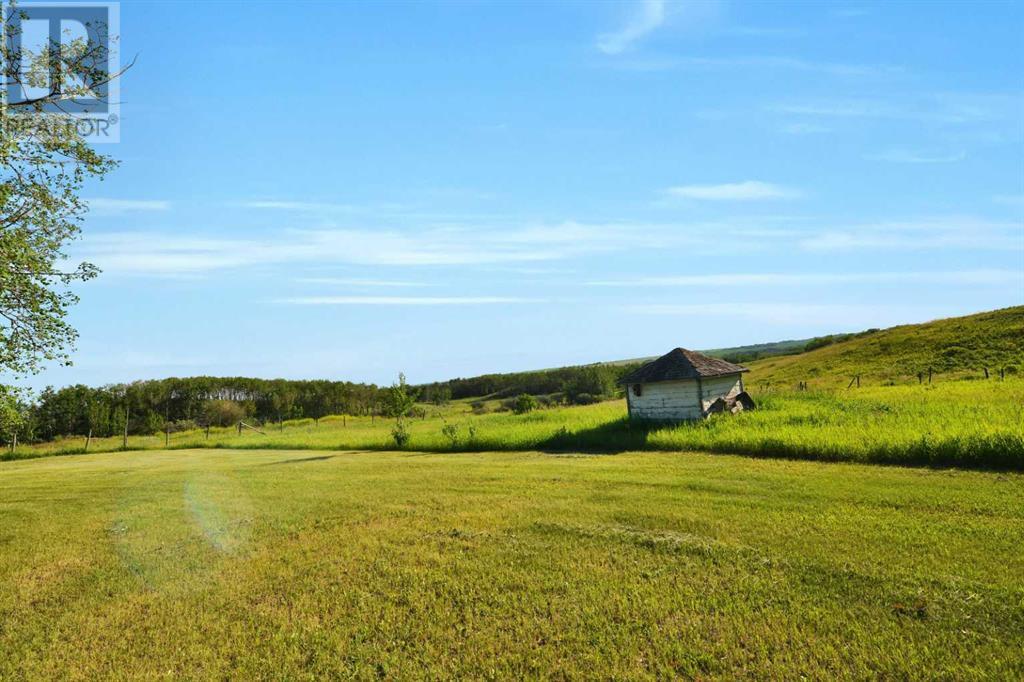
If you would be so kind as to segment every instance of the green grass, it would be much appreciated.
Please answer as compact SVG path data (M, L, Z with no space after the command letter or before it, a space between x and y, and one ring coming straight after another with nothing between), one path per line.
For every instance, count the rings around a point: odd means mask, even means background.
M962 317L943 319L923 324L899 326L801 354L760 360L750 363L751 373L747 381L753 386L763 381L782 386L795 386L803 380L813 387L830 388L846 386L855 375L862 375L862 382L874 385L885 383L917 384L919 372L927 373L930 367L944 379L955 377L983 377L985 367L997 375L1000 368L1011 367L1024 373L1024 305Z
M727 415L694 424L649 428L628 423L624 400L590 406L542 410L519 416L507 412L472 416L465 404L455 404L429 418L409 421L412 437L407 449L432 451L545 450L611 452L634 450L699 450L770 457L1024 470L1024 380L1014 378L1003 381L949 381L926 386L879 386L837 391L774 392L757 396L760 407L756 411L735 416ZM322 420L318 427L308 420L286 423L283 430L268 425L265 435L246 431L240 436L232 429L213 430L209 441L201 431L172 434L169 443L172 448L215 447L297 449L392 449L391 420L336 417ZM84 439L78 438L19 449L17 457L82 452ZM129 438L129 448L164 448L164 435ZM120 438L94 441L93 451L120 449ZM455 425L458 439L453 442L441 433L445 423Z
M438 454L204 450L122 453L0 462L0 678L480 678L1020 679L1024 674L1024 475L900 468L664 453L558 457L536 453Z

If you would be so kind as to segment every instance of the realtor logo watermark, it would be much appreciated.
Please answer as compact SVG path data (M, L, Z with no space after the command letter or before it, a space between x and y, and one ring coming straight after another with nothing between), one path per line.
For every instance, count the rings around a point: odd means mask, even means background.
M30 134L34 131L75 130L90 143L114 143L120 140L119 66L116 45L119 35L119 2L82 3L14 2L0 0L3 14L0 59L3 63L3 87L0 93L4 134Z

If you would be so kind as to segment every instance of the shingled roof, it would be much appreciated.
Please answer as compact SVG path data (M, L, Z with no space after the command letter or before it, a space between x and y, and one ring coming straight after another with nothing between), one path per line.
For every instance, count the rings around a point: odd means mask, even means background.
M657 359L647 363L626 375L619 382L623 384L638 383L649 383L663 381L692 379L733 374L750 371L747 368L696 352L681 348L676 348Z

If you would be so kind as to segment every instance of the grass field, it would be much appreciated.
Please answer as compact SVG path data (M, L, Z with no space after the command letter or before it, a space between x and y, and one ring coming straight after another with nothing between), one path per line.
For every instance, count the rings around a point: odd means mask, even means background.
M0 678L163 677L305 678L338 677L786 678L1017 679L1024 675L1024 475L1006 473L932 470L663 453L559 457L536 453L438 454L204 450L122 453L0 462Z
M639 450L698 450L772 457L1024 470L1024 380L1015 377L1004 381L949 381L927 386L879 386L837 391L779 392L757 395L760 409L742 415L717 417L698 423L649 429L628 424L624 400L590 406L549 409L518 416L510 413L471 415L467 404L454 404L425 419L410 420L411 439L407 449L425 451L542 450L604 452ZM232 429L213 430L209 439L200 431L172 434L167 442L172 448L197 447L347 449L391 449L393 420L337 417L321 420L318 426L309 420L267 426L265 435L245 430L240 436ZM85 439L78 438L21 448L17 457L82 452ZM164 448L164 435L129 438L130 448ZM114 450L122 446L119 437L94 441L93 450ZM454 440L441 432L445 423L456 427Z
M917 384L917 373L927 374L930 367L945 380L957 377L983 377L985 367L993 374L1006 367L1024 373L1024 305L961 317L942 319L926 323L898 326L801 354L764 359L750 364L752 370L749 380L752 385L764 381L780 386L792 387L802 380L815 388L842 388L857 374L873 385L881 383Z

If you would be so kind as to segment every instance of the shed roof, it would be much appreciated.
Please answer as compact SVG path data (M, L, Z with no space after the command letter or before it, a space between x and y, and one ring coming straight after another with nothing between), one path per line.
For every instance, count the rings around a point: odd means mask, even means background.
M620 383L649 383L663 381L692 379L741 373L750 371L745 367L682 348L676 348L668 353L646 364L621 378Z

